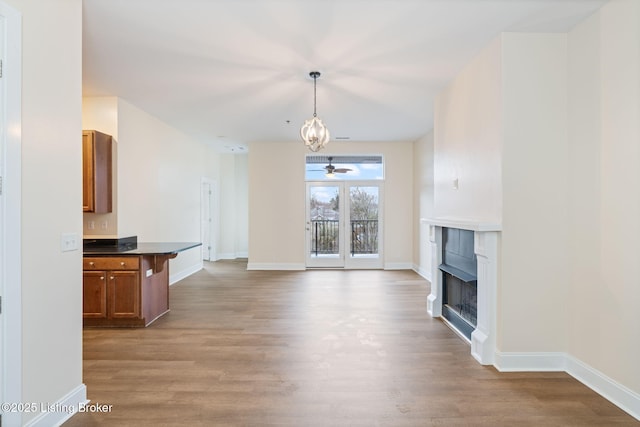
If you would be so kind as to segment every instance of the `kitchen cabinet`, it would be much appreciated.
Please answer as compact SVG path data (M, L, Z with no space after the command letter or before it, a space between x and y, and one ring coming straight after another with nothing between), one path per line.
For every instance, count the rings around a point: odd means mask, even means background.
M138 243L135 236L125 238L87 239L83 240L83 325L87 327L145 327L169 312L169 260L175 258L180 252L200 246L200 242L190 242Z
M83 318L107 318L107 271L83 271Z
M83 212L106 213L112 212L112 136L93 130L83 130Z
M145 320L142 316L141 297L141 274L140 269L141 261L139 256L128 257L85 257L83 261L83 317L85 325L94 326L145 326Z

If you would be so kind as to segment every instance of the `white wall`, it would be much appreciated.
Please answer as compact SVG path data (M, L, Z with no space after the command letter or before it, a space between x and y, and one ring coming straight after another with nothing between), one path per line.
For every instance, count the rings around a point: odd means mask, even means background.
M436 105L434 169L436 214L481 218L488 214L503 221L498 298L498 347L501 363L508 361L514 369L565 369L637 417L640 413L640 334L638 318L640 264L637 260L637 243L640 238L640 193L636 186L640 179L640 3L632 0L614 0L567 34L503 34L489 46L439 95ZM458 193L447 187L456 164L459 173L472 167L489 182L470 193L464 191L465 180L461 179ZM491 114L478 112L478 105L486 101ZM470 152L481 165L470 166ZM502 174L488 171L497 165ZM477 147L487 143L482 154Z
M249 148L248 162L249 180L249 267L299 269L305 268L305 182L304 173L305 155L310 151L301 143L252 143ZM413 144L409 142L332 142L321 154L382 154L385 160L384 205L384 255L386 268L411 268L413 257ZM274 165L282 165L280 169L274 169Z
M140 242L200 242L200 227L201 177L207 175L206 155L207 147L151 115L120 98L118 102L118 236L137 235ZM181 253L169 263L172 278L183 276L181 272L197 270L202 266L201 249L195 248Z
M214 231L218 258L246 257L248 250L248 201L247 154L222 154L203 144L193 141L186 135L126 101L116 97L84 97L83 102L83 128L99 130L114 136L114 212L107 214L84 213L84 234L118 237L137 235L139 241L200 241L200 181L203 176L218 182L219 193L217 202L219 209L213 215L219 215L219 228ZM172 282L198 267L199 248L183 252L171 262ZM87 228L88 221L93 221L96 227L93 231ZM103 221L109 222L106 229L100 228Z
M434 217L434 132L430 131L429 133L415 142L413 147L414 189L414 221L413 244L413 254L414 270L429 280L431 280L431 248L428 238L429 228L428 224L420 222L420 218Z
M303 144L287 143L253 143L249 145L248 164L249 214L249 269L253 266L270 266L270 268L295 269L304 269L305 261L304 225L305 221L305 195L304 166L306 150ZM273 167L280 164L279 168Z
M501 176L502 134L501 39L497 38L480 53L464 69L437 97L434 104L435 109L434 144L434 217L446 217L472 218L500 224L502 212ZM454 188L453 179L458 179L458 189Z
M236 184L235 203L235 209L237 217L237 222L235 231L236 237L236 253L238 257L248 258L248 213L248 155L243 155L239 154L235 156L236 168L235 180Z
M112 222L118 223L114 234L120 237L137 235L140 242L200 242L200 229L201 177L207 177L220 180L218 154L203 144L194 141L188 136L121 98L86 97L83 101L83 127L111 133L116 141L114 211L110 216ZM170 280L173 282L202 267L201 249L195 248L183 252L170 261ZM96 214L85 214L85 232L87 218L94 218ZM102 220L96 219L96 225Z
M22 194L22 388L22 402L61 402L70 394L85 395L82 379L82 268L81 251L61 252L61 234L70 232L82 237L81 128L81 29L81 0L55 0L44 2L36 0L7 0L8 4L22 13ZM23 413L22 423L33 421L39 414Z
M502 352L563 351L566 317L562 305L566 300L566 283L568 278L566 229L567 213L566 74L566 37L562 35L504 33L479 53L437 98L435 113L434 193L435 215L478 219L502 224L502 267L498 292L497 345ZM457 176L459 180L457 190L453 188L452 181Z
M502 35L502 95L503 99L502 200L502 241L501 284L498 294L500 309L498 320L499 335L498 348L504 352L543 352L566 351L567 285L569 278L567 228L569 224L568 210L567 83L566 58L566 34L527 34L507 33Z
M640 303L640 264L638 260L637 243L640 239L640 192L637 185L640 180L640 2L628 0L610 2L599 12L569 33L569 92L570 103L569 134L571 167L571 262L572 270L570 294L569 350L574 356L640 394L640 329L638 325L638 307ZM635 412L640 414L640 404Z

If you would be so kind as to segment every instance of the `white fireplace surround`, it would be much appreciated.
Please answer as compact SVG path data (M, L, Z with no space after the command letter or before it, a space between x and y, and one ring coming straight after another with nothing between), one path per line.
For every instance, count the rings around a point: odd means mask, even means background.
M431 292L427 300L427 311L433 317L442 317L442 271L438 268L442 262L442 228L449 228L469 230L474 231L474 252L477 258L477 323L476 328L471 335L471 355L480 363L484 365L494 365L496 354L496 302L499 256L498 239L501 228L500 224L467 219L444 217L440 218L427 218L421 220L429 225L429 243L431 247Z

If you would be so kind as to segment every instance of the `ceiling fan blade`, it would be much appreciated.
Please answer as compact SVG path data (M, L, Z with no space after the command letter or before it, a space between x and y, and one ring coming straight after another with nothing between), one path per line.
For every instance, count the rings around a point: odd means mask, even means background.
M346 173L350 171L352 171L352 169L346 168L337 168L332 172L337 173Z

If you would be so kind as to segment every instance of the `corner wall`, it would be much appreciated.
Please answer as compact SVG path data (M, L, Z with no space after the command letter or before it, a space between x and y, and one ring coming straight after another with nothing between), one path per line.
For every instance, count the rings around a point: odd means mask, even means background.
M421 218L434 217L434 134L433 130L413 144L413 164L414 176L413 180L414 192L414 221L413 244L413 254L414 270L427 279L431 281L431 247L429 243L429 226L425 223L421 223Z
M502 268L499 275L497 365L500 370L565 370L640 420L640 337L638 318L640 264L637 259L637 243L640 239L640 192L637 187L640 177L640 3L633 0L613 0L567 34L525 34L507 33L500 36L499 57L495 57L495 43L487 47L437 99L435 128L435 208L437 215L478 216L487 211L485 203L462 191L462 179L458 195L441 183L451 182L451 165L467 165L468 152L477 153L477 160L493 166L498 159L502 174L499 178L500 201L490 197L496 193L484 189L485 199L500 205L503 228L500 244ZM483 60L498 66L502 111L490 117L488 124L466 118L483 101L474 86L490 81ZM502 140L497 155L489 149L483 157L477 146L489 132ZM484 177L494 185L497 176L491 172ZM494 95L489 95L488 106L496 106Z
M640 395L640 331L638 318L640 266L637 247L640 236L640 192L637 187L640 180L640 3L633 0L616 0L606 5L596 14L569 33L569 92L570 96L569 143L571 162L571 272L569 334L569 351L573 356ZM635 416L640 418L640 396L635 403Z
M566 57L567 59L566 34L534 34L504 33L502 37L502 100L503 104L502 141L502 186L501 283L498 293L498 349L503 352L566 352L566 335L569 270L567 229L570 223L568 214L567 79Z
M434 138L434 217L442 217L472 218L491 223L500 223L502 218L501 166L502 158L502 40L497 38L478 54L450 84L435 99Z
M77 403L86 399L86 390L82 382L82 255L80 250L61 252L61 233L73 233L82 237L82 154L81 150L82 4L80 0L7 0L6 2L22 14L22 149L21 170L22 176L21 207L22 347L22 402ZM51 425L64 419L65 413L22 413L21 425Z
M112 178L113 182L112 189L112 212L106 213L101 213L83 212L83 230L85 236L118 237L118 161L118 97L85 97L82 101L82 130L96 130L112 136Z

